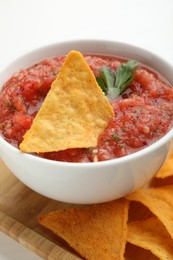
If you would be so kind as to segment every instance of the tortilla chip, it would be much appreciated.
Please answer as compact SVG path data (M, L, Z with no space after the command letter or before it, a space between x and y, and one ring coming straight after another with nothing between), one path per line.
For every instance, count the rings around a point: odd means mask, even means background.
M166 160L164 164L160 170L158 172L155 177L158 178L164 179L164 178L168 177L173 176L173 152L170 152L167 159Z
M132 244L150 251L161 260L169 259L172 260L173 258L173 243L172 239L161 222L156 218L154 217L155 218L150 218L145 220L133 222L128 224L128 232L127 241Z
M103 132L113 115L113 110L107 99L96 81L95 77L81 53L72 50L68 55L56 79L52 84L51 88L34 120L32 125L25 135L23 141L20 145L21 151L32 153L51 152L63 150L70 148L85 148L98 146L97 145L98 136Z
M129 204L127 200L123 199L119 199L108 203L98 204L83 208L70 208L63 210L57 210L41 216L39 219L39 223L52 231L57 235L61 237L68 242L70 246L76 250L80 255L87 259L94 260L102 259L107 260L105 259L119 260L124 259L124 255L127 236L127 229L128 207Z
M158 217L158 218L163 224L173 239L173 185L166 185L168 186L157 187L159 188L142 189L135 192L128 196L127 199L131 200L132 201L137 201L141 203L147 207L152 213Z

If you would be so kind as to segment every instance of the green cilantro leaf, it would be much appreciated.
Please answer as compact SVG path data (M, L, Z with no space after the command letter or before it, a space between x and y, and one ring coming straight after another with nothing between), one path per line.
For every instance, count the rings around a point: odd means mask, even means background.
M135 77L134 73L137 69L138 68L138 64L137 61L133 60L131 60L127 62L120 65L115 72L109 68L105 66L104 67L100 69L100 77L96 77L96 79L99 85L102 89L104 93L108 96L108 98L112 99L116 98L119 94L123 93L125 90L131 83L134 79Z

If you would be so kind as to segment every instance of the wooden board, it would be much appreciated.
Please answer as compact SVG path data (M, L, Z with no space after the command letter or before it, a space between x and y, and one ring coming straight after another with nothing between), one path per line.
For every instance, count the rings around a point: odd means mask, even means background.
M65 242L39 225L37 219L40 214L53 210L70 207L75 205L60 202L52 200L40 195L28 188L18 180L16 178L7 168L0 159L0 230L45 259L55 259L70 260L81 259ZM138 259L143 260L154 260L158 259L149 252L128 244L127 244L125 256L127 260L134 260ZM133 204L131 205L130 214L130 219L142 218L150 214L144 206Z

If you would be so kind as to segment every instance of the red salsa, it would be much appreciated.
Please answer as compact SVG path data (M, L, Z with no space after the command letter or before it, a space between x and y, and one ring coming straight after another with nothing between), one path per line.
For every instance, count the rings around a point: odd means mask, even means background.
M147 67L140 65L135 73L135 78L127 89L115 99L110 101L115 114L105 130L99 137L97 147L86 149L68 149L64 151L37 154L42 157L53 160L71 162L83 162L102 161L122 157L137 151L152 144L164 135L172 127L173 117L173 89L169 83L158 73ZM57 57L48 59L25 70L21 70L12 76L4 85L0 94L0 131L2 136L11 144L18 147L22 140L24 135L29 128L43 101L50 88L51 84L55 78L63 63L66 57ZM116 72L117 67L127 60L114 57L85 56L86 61L92 70L95 76L99 76L99 71L104 65Z

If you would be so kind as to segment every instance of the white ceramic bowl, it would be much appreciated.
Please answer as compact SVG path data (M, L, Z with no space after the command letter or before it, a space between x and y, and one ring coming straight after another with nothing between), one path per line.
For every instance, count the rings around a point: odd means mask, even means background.
M32 189L41 194L56 200L71 203L87 204L104 202L122 197L141 187L152 178L162 165L167 155L170 145L171 139L173 135L173 130L171 130L161 139L147 148L125 157L103 162L93 163L70 163L53 161L26 154L21 152L0 137L0 155L8 167L18 179ZM162 59L152 53L137 47L126 44L114 42L98 40L83 40L79 41L73 41L58 43L40 48L29 52L9 62L0 69L0 88L3 84L12 74L22 68L26 68L37 62L53 56L66 54L73 49L86 53L103 54L120 56L135 59L155 69L163 75L173 84L173 70L172 66Z

